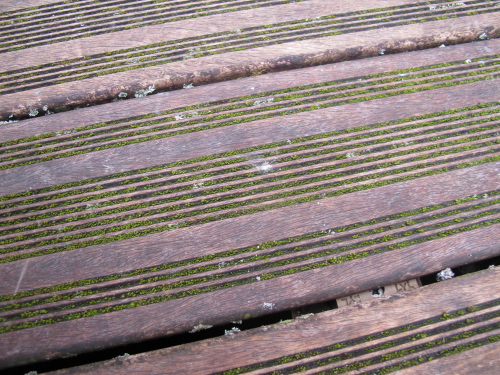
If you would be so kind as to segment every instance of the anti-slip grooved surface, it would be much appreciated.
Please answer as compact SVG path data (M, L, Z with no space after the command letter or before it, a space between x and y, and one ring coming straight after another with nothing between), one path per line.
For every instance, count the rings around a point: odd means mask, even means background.
M257 2L245 0L234 1L228 0L205 1L201 0L175 1L158 1L129 1L125 4L119 1L102 3L98 1L68 4L63 2L52 4L23 12L6 12L0 15L0 20L4 20L0 26L0 48L4 47L3 52L87 37L102 34L194 18L255 8L265 7L297 2L305 0L261 0Z
M499 255L499 211L498 136L500 99L498 71L499 42L492 40L434 50L371 58L235 80L2 125L0 169L0 343L3 368L190 331L199 324L216 325L323 301ZM466 324L459 328L485 345L489 324L477 329ZM363 362L366 350L349 352L365 367L384 362ZM430 349L415 343L415 353Z
M103 374L118 374L126 367L128 371L169 374L174 374L180 371L195 374L215 373L220 374L291 374L300 373L313 374L350 373L354 371L371 374L388 373L405 369L411 373L425 373L424 369L429 367L438 373L448 373L448 367L439 364L445 359L457 373L470 373L466 369L474 368L486 374L493 374L498 362L494 354L498 351L499 327L498 270L494 269L427 286L403 296L381 298L370 303L317 314L306 315L289 322L229 335L224 337L147 353L119 358L97 364L56 372L60 375L88 373ZM453 298L458 289L461 298ZM459 359L465 356L468 360L464 362Z
M494 0L461 2L438 1L432 4L407 0L386 1L383 8L375 1L356 3L345 1L325 3L317 0L220 1L135 1L126 5L120 2L96 2L43 4L38 8L0 13L0 51L4 63L0 75L0 95L4 103L0 115L5 120L47 114L81 106L137 97L194 84L199 85L268 72L404 51L498 37L499 6Z
M178 61L240 50L284 43L295 40L304 40L339 34L407 24L411 22L422 22L442 18L439 14L443 14L449 17L447 9L429 10L429 6L416 5L411 8L387 8L387 14L375 9L370 12L362 11L342 15L318 17L313 20L305 19L292 21L285 23L236 30L143 46L126 50L119 50L75 59L10 71L0 74L1 89L0 93L5 94L35 88L46 87L50 85L105 75L125 70L131 70ZM489 1L478 2L474 8L453 8L457 13L454 17L470 15L470 9L475 9L477 14L497 11L496 5Z
M500 56L499 1L488 0L419 2L414 0L357 1L289 0L67 0L2 1L0 5L0 118L0 195L0 371L60 370L66 358L108 353L124 346L172 340L207 327L249 320L249 324L275 313L297 315L301 309L376 289L422 277L423 283L447 267L457 270L489 266L500 254ZM498 350L498 269L490 269L391 297L241 333L235 328L223 337L65 370L60 373L203 373L234 374L445 372L447 365L456 373L488 373Z

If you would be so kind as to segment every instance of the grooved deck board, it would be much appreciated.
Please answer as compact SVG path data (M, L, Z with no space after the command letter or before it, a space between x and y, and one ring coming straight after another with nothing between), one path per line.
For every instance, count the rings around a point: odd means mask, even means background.
M293 321L237 333L223 337L108 361L82 367L59 371L53 374L121 374L125 368L130 372L157 374L207 374L229 374L356 373L360 372L369 374L393 372L403 374L441 373L452 374L464 374L474 370L480 373L493 374L498 365L499 311L499 271L497 267L417 289L412 292L310 316L304 316ZM460 298L455 297L460 290Z
M10 10L0 14L0 54L2 61L0 75L1 119L6 120L57 112L72 108L146 95L150 93L180 88L189 84L199 85L269 72L360 58L498 37L500 20L498 4L493 0L474 0L466 3L439 1L432 5L412 0L385 0L382 9L378 1L351 2L347 1L326 2L321 0L203 1L192 0L170 2L136 1L124 3L116 2L80 2L44 4L33 10Z
M498 0L448 1L200 0L7 0L0 3L0 351L0 371L195 331L197 327L221 325L333 300L500 255L500 131L500 8ZM320 373L325 372L492 373L498 353L498 267L420 288L413 292L234 335L72 369L60 373L131 373Z
M174 91L1 125L0 186L0 348L0 367L9 367L186 332L201 324L217 325L332 299L499 255L498 141L500 86L498 82L499 40L486 40L473 43L311 67Z

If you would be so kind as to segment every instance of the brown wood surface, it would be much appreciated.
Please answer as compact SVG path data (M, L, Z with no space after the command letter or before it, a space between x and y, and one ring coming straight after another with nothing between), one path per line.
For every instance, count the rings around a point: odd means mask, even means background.
M96 77L24 90L20 82L14 89L22 91L12 93L12 88L1 90L3 104L0 113L1 119L24 118L35 110L40 114L107 102L119 98L120 92L132 97L140 91L154 86L155 92L181 88L186 84L199 85L263 73L379 55L406 51L468 42L482 38L493 38L499 35L499 16L495 8L483 14L474 14L474 9L464 10L463 16L456 18L431 20L434 11L442 13L443 9L428 9L425 4L421 17L429 17L429 22L378 28L373 30L352 32L302 41L289 38L277 48L273 45L179 61ZM108 34L30 48L1 54L2 68L7 71L117 50L121 47L138 47L161 41L176 40L225 31L235 31L235 25L242 29L302 19L307 19L334 14L345 14L366 9L375 9L381 5L377 1L363 2L342 1L338 2L327 2L316 0L310 0L191 19ZM393 0L384 2L384 7L417 4L412 0Z
M86 366L55 372L59 374L78 374L82 373L115 374L124 372L175 374L181 372L193 374L217 373L246 366L263 366L260 370L256 368L251 374L269 373L274 370L282 370L310 362L307 358L292 361L282 365L261 365L267 362L340 343L358 339L358 343L310 357L316 359L356 351L420 333L420 337L401 344L397 349L408 349L409 353L394 360L384 360L376 365L361 367L360 372L381 368L420 356L435 355L427 362L400 372L405 374L432 373L451 374L476 369L483 373L492 373L491 366L497 362L498 345L493 343L447 356L439 356L438 351L477 340L481 335L492 336L498 335L498 318L494 318L489 322L480 316L498 311L498 269L490 269L417 289L410 293L376 300L341 309L320 313L305 319L297 318L292 322L273 325L238 333L233 335L122 358ZM448 338L431 349L410 353L412 347L455 335L473 328L483 327L493 323L497 328L483 334L473 335L457 343ZM310 373L326 370L351 364L393 352L395 348L389 347L349 359L337 361L335 365L311 368ZM491 308L471 312L470 306L480 305L492 301ZM451 330L446 328L468 318L472 327L458 326ZM416 323L416 328L397 333L397 328ZM376 337L377 332L396 330L387 337ZM420 327L417 323L437 317L437 321ZM467 313L447 317L460 309ZM366 335L372 335L373 339L367 339ZM457 289L461 293L457 299Z
M325 301L499 255L497 196L499 183L497 142L499 85L495 66L500 44L495 39L458 46L386 56L260 76L162 94L2 125L6 136L0 174L2 245L0 256L0 319L1 366L7 367L122 345L184 332L200 324L215 325ZM197 131L131 143L145 136L134 130L149 129L147 135L189 128ZM114 143L101 137L123 135L116 147L94 150L85 148ZM141 121L128 118L146 115L148 120L159 120L140 127L125 128ZM145 171L136 170L180 161L186 164ZM85 150L81 154L67 155L65 150ZM220 127L221 122L235 118L237 122ZM332 94L316 91L316 87L331 89ZM112 121L92 129L79 128ZM249 118L262 112L267 118ZM325 103L325 108L307 107ZM283 96L295 92L299 98ZM296 112L279 112L292 107Z
M14 0L5 0L1 2L0 7L0 11L4 12L7 11L12 11L34 6L38 6L48 4L57 3L61 1L59 0L24 0L21 2Z
M426 374L476 374L494 375L498 373L499 361L500 345L498 342L492 344L474 349L461 353L459 358L452 356L442 358L438 361L433 361L413 367L398 371L393 373L397 375Z
M500 50L500 9L495 1L420 3L411 0L364 1L264 0L249 5L244 1L191 2L187 11L182 2L129 1L126 13L86 0L66 3L42 0L0 3L0 118L7 121L0 123L0 370L189 332L201 325L220 325L336 299L500 255L499 174ZM311 362L307 356L294 362L281 358L347 340L360 339L341 350L341 360L301 369L309 373L345 366L345 371L376 371L409 360L413 365L404 372L487 371L498 348L488 327L498 323L498 301L498 268L421 288L413 294L328 312L311 318L67 371L78 372L212 373L250 365L252 373L265 373ZM405 342L407 331L369 340L362 337L432 318L437 332ZM163 52L150 45L152 62L165 52L165 63L139 68L132 55L146 44L181 41ZM429 346L409 355L392 357L392 338L409 351L421 343ZM469 321L445 315L490 301L491 305L463 312ZM429 359L441 351L453 351L457 344L468 346L463 353ZM135 69L109 74L109 62ZM331 358L332 350L323 350L313 358ZM214 46L199 58L196 42L202 47ZM375 344L385 345L373 354L364 350ZM263 35L280 35L270 46ZM430 328L421 326L410 332L426 334ZM145 96L142 90L154 87L154 95ZM126 18L133 29L118 26ZM80 106L85 108L43 116Z

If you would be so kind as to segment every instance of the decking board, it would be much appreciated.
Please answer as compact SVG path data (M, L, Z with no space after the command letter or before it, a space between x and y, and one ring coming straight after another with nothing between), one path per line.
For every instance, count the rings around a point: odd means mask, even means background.
M499 43L494 40L437 49L430 61L427 50L260 76L140 98L128 109L126 101L4 125L10 139L3 143L2 182L2 235L0 324L3 366L12 366L141 341L187 331L200 324L215 325L325 301L498 255L498 91L496 67Z
M99 36L100 31L91 32L86 38L12 51L8 49L24 47L19 39L10 48L6 39L15 37L6 34L2 57L4 62L0 79L0 93L3 102L0 117L5 120L40 115L77 107L146 95L150 93L180 88L189 84L199 85L269 72L418 49L461 43L498 36L498 8L494 1L483 1L432 6L407 0L385 2L382 9L376 1L368 2L280 1L276 0L243 6L251 9L226 13L230 8L220 8L221 15L197 17L155 26L136 25L141 27L132 31L117 31ZM49 38L51 30L44 30L41 39ZM69 35L74 39L79 35L74 27ZM193 9L187 16L196 16ZM125 49L117 49L117 45L123 45ZM128 22L125 27L136 27Z
M417 373L431 369L452 373L474 368L490 373L495 360L493 355L497 352L498 328L498 269L492 269L423 287L412 292L301 318L288 322L237 333L232 335L143 354L135 355L86 366L56 372L57 374L102 373L110 374L121 373L125 368L129 371L169 374L184 372L195 374L216 373L220 374L247 373L258 374L319 373L330 370L339 373L371 373L401 369L401 373ZM460 298L456 298L456 290L460 290Z
M371 1L272 0L158 1L32 0L0 3L0 119L0 172L0 371L190 332L200 328L290 311L294 317L303 308L499 256L499 208L500 41L499 2L487 0L418 2L405 0ZM492 371L498 351L498 268L423 287L414 292L243 333L68 370L61 373L97 372L251 373L379 372ZM431 328L418 324L432 318Z

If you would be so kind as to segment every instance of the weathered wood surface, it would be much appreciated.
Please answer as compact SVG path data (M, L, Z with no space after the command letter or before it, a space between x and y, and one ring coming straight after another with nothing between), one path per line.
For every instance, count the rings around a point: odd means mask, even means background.
M438 1L430 5L412 0L384 0L382 9L380 1L267 0L255 1L199 1L177 2L137 1L110 4L85 1L40 3L40 7L28 11L12 8L14 3L6 3L0 14L0 119L6 120L46 114L77 107L146 95L150 93L180 88L190 84L198 85L269 72L418 49L461 43L498 37L500 33L500 9L496 0L482 0L463 2ZM16 2L17 8L25 6L23 2Z
M400 370L402 374L465 374L474 369L482 374L493 373L494 366L498 370L498 341L500 330L499 304L500 292L498 288L500 273L498 267L417 289L412 292L314 315L298 318L293 321L237 333L223 337L108 361L61 371L54 374L121 374L125 370L130 373L169 374L187 373L192 374L226 374L357 373L384 373Z
M500 254L498 223L498 121L500 90L498 75L499 40L488 41L313 67L176 91L2 125L2 158L0 162L1 225L0 282L0 366L7 367L110 347L192 330L198 324L220 324L332 299Z
M475 349L471 349L465 352L461 352L458 357L452 355L442 358L438 361L432 361L394 372L395 375L422 374L469 374L494 375L498 374L498 369L500 365L499 355L500 351L500 343L496 342Z

